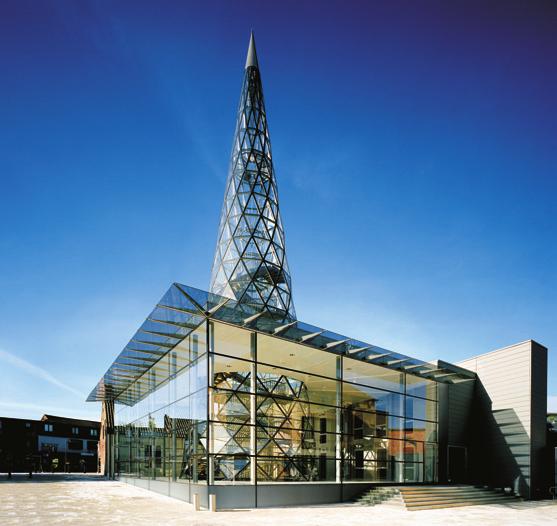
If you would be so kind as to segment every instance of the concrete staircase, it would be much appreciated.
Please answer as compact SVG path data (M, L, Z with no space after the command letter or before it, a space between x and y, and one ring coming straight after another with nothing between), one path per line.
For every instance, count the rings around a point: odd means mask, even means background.
M355 504L363 506L374 506L378 504L386 504L403 507L404 505L403 501L398 488L396 487L379 486L372 488L361 495L355 500Z
M496 504L512 502L516 502L518 498L514 496L490 489L468 485L434 486L403 486L398 488L403 501L407 509L411 511L457 507L487 504Z

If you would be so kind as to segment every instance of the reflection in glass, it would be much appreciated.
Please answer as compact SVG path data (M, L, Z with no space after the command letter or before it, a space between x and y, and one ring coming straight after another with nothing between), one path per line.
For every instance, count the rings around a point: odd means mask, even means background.
M213 457L214 473L214 479L216 483L229 482L227 483L240 482L250 482L250 468L251 460L248 455L236 454L234 455L216 455Z
M433 422L416 420L405 420L405 437L410 440L419 441L424 441L437 442L437 423Z
M360 453L354 459L344 463L344 480L349 481L382 482L401 482L403 477L404 463L391 460L370 461L364 459L364 454Z
M257 395L257 412L256 417L258 426L271 427L278 427L294 429L302 429L304 425L305 419L311 417L319 423L320 432L333 433L336 431L336 408L314 404L305 403L300 401L294 403L290 400L282 398L269 396L263 396Z
M336 361L337 357L332 353L328 353L299 344L265 335L258 335L257 342L257 354L258 362L269 364L331 378L336 378Z
M353 435L360 438L368 436L404 439L404 419L393 416L383 412L372 413L357 411L347 408L344 413L344 433Z
M210 419L230 423L244 424L250 422L250 415L251 395L246 393L217 389L212 389L212 401Z
M325 454L328 457L335 457L336 451L336 435L330 434L320 433L315 421L313 418L305 420L302 429L273 428L261 427L257 427L257 454L263 456L285 456L308 455L313 456Z
M213 369L213 386L234 391L239 391L250 392L251 386L251 363L249 362L215 354L216 355L212 355Z
M296 456L292 457L257 457L257 478L258 482L311 482L334 481L336 476L336 460L322 456L315 457L307 456Z
M424 482L431 483L437 481L438 465L438 451L437 444L433 443L424 443L424 454L425 458L424 469Z
M437 403L435 402L423 399L407 396L405 400L405 415L407 419L429 420L434 422L437 421Z
M343 381L399 392L404 392L404 374L400 372L376 365L345 357L343 360Z
M425 398L436 401L437 399L437 383L431 380L415 376L410 374L406 374L406 394L419 397Z
M351 410L366 411L404 417L404 395L363 386L348 384L343 384L343 406Z
M234 327L214 322L214 352L206 353L207 325L202 325L128 388L142 394L135 406L117 408L116 470L122 475L187 483L252 484L256 482L294 482L351 481L409 483L437 480L437 384L432 381L296 343Z
M404 465L404 475L403 482L411 483L414 482L423 482L423 475L424 465L421 463L414 463L406 462Z
M271 396L329 405L333 406L337 405L337 381L325 378L315 376L299 371L290 371L269 365L258 364L257 369L257 393L263 395L269 395Z
M211 423L210 431L211 443L210 452L218 454L240 454L249 455L250 451L250 430L249 426L226 423Z

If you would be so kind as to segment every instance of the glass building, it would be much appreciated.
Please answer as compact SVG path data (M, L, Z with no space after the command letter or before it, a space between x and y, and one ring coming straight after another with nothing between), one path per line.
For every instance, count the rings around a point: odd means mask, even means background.
M288 265L259 66L252 34L250 40L212 272L210 293L174 282L90 394L88 401L103 401L103 430L101 435L107 474L190 502L196 492L206 506L209 493L217 495L220 507L243 507L347 500L372 484L401 484L434 483L446 477L448 442L467 443L466 434L456 438L456 429L466 429L464 415L451 427L443 417L448 411L460 416L471 403L475 372L443 362L428 363L298 321L292 298L292 282ZM447 386L453 386L454 408L439 402L447 399Z
M114 413L114 474L137 483L148 481L189 486L184 495L220 486L240 489L240 495L233 493L236 504L256 505L257 486L310 484L327 485L335 500L356 490L341 488L354 483L406 483L437 481L438 444L438 382L461 379L459 373L349 338L227 298L175 283L171 286L90 395L90 400L116 401Z

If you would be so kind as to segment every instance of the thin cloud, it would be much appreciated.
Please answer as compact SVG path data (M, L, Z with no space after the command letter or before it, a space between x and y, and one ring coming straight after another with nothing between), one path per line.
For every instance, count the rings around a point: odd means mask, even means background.
M0 349L0 361L3 361L33 376L43 380L55 386L65 390L82 399L84 398L84 394L58 379L46 370L27 361L11 353Z

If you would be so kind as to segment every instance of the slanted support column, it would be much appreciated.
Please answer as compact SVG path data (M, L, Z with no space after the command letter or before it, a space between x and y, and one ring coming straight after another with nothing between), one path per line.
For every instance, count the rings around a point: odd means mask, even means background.
M98 450L98 456L100 464L100 473L110 478L114 478L114 446L114 400L106 400L102 402L101 413L101 426Z

